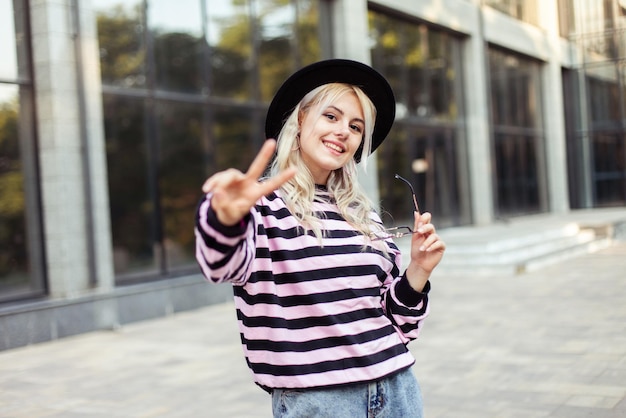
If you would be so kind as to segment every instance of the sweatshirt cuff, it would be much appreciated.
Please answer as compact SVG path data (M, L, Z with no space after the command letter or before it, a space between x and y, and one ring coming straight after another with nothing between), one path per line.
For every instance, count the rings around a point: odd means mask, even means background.
M231 226L224 225L220 222L214 210L209 205L207 212L207 223L218 232L223 235L227 237L231 238L243 235L246 231L252 214L248 213L239 223Z
M406 276L406 271L396 285L395 292L396 296L400 302L406 306L411 307L417 306L420 303L426 299L429 292L431 288L430 281L427 281L422 291L423 292L418 292L413 289L410 284Z

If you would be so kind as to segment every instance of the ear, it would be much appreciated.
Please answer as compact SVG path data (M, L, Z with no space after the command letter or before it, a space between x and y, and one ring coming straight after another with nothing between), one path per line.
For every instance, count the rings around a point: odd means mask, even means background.
M298 124L298 133L301 129L301 126L305 116L305 112L301 107L298 111L298 116L297 120Z

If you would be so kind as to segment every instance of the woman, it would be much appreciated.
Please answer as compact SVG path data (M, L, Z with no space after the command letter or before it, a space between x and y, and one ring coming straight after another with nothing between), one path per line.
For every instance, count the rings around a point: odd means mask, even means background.
M405 345L417 337L428 310L429 275L442 258L446 246L436 233L429 214L415 211L409 263L405 272L399 271L401 253L391 239L377 239L384 231L382 222L356 181L356 164L380 145L390 129L395 116L395 100L388 82L372 68L354 61L333 59L316 63L297 71L280 87L269 108L266 123L266 136L279 138L267 140L246 173L231 169L212 175L202 187L206 195L199 206L196 218L197 258L204 275L212 282L231 282L234 286L235 301L244 352L257 384L271 393L274 417L422 417L422 402L419 387L410 369L414 359ZM260 179L276 150L268 177Z

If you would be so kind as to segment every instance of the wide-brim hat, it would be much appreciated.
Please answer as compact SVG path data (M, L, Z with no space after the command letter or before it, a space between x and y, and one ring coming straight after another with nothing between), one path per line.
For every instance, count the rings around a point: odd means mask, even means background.
M371 153L383 142L389 132L394 121L396 108L393 90L385 78L378 72L368 65L355 61L343 59L331 59L314 63L302 68L290 76L277 91L268 109L265 127L266 138L277 138L287 118L304 96L312 90L322 85L330 83L344 83L358 86L370 99L376 108L376 116L372 139ZM361 149L354 155L357 162L361 160Z

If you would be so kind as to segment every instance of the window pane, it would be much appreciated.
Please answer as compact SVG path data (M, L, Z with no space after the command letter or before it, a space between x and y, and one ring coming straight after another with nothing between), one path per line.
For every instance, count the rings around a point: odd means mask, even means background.
M412 127L407 124L399 123L392 136L387 139L379 152L378 165L382 207L384 213L383 220L388 226L410 223L413 206L410 189L402 182L394 178L396 173L410 181L414 188L420 210L437 214L439 224L448 226L459 224L462 217L460 213L458 176L460 175L462 165L456 163L460 157L457 152L453 130L442 128L428 128ZM464 222L470 221L468 216Z
M495 167L496 171L495 179L497 194L498 216L507 216L541 212L545 210L546 202L542 201L545 177L539 174L544 171L543 141L545 136L541 124L539 64L533 60L492 48L489 52L489 67L491 78L491 93Z
M27 11L23 1L17 0L12 1L0 0L0 43L3 55L0 61L0 78L4 83L0 83L0 302L28 296L40 295L45 291L44 278L43 247L41 243L41 220L39 208L39 195L35 146L32 95L30 83L28 46L29 34L25 32ZM22 84L10 84L14 81Z
M155 271L156 265L155 252L159 249L153 245L158 241L155 230L154 208L149 175L150 153L146 139L143 100L108 95L104 95L105 124L112 233L114 252L115 272L119 274L141 271Z
M160 138L159 151L159 184L160 204L163 215L163 248L167 262L166 267L168 271L180 267L195 266L194 255L194 212L201 194L200 187L205 179L205 154L202 141L206 136L206 127L203 121L203 107L195 104L171 102L159 103L158 129Z
M17 288L28 286L29 282L27 261L25 208L23 168L21 160L18 128L19 124L18 91L17 86L5 85L0 85L0 287L3 296Z
M320 36L319 32L320 28L318 0L296 0L297 14L296 29L298 45L296 46L296 50L299 55L300 65L303 66L320 60L322 56L322 48L320 42Z
M0 300L6 300L43 291L43 278L40 270L41 266L39 258L42 251L38 237L40 221L37 210L36 173L32 143L29 97L31 93L29 89L7 84L0 84Z
M22 14L16 10L15 15L13 12L13 3L21 4L21 2L16 2L5 0L0 0L0 45L2 45L2 59L0 59L0 79L11 80L16 80L18 76L17 64L18 54L22 46L17 43L23 38L23 34L17 33L16 28L21 32L23 25L21 24Z
M619 81L617 78L616 68L612 65L600 68L596 68L593 75L588 75L589 95L591 104L590 108L592 125L599 127L613 124L618 125L622 118L620 107ZM602 77L597 73L603 73Z
M272 0L256 0L259 26L259 57L261 85L261 97L263 101L269 102L280 85L293 71L296 67L296 56L291 54L291 45L294 33L296 18L296 10L293 4L288 3L282 5Z
M416 29L410 29L401 33L403 22L382 14L369 11L369 41L371 45L372 65L384 74L393 89L396 96L397 108L399 113L398 117L404 117L414 106L410 105L410 99L413 95L407 90L403 78L404 74L402 70L404 64L406 68L418 66L422 60L421 56L422 52L418 50L419 41L415 39L417 35ZM406 47L401 47L400 42L406 40Z
M298 63L317 60L319 55L317 0L270 1L266 0L192 0L170 1L151 0L128 3L111 0L94 0L99 12L99 35L102 53L105 126L116 276L119 284L142 279L155 279L196 268L194 258L193 215L201 194L200 185L211 173L231 167L246 170L263 142L264 101L269 101L276 88ZM312 49L304 55L299 47L303 42Z
M203 56L204 40L202 25L202 14L200 8L200 0L182 0L170 1L154 0L149 2L147 19L151 36L153 37L154 47L154 58L157 88L172 91L190 93L201 93L205 85L204 80Z
M537 4L538 0L486 0L484 4L489 6L499 11L517 19L533 24L537 24Z
M576 22L574 12L575 9L574 4L574 0L557 0L557 6L559 18L559 26L560 36L566 38L576 31Z
M542 210L539 198L538 159L536 153L537 152L533 137L529 136L509 134L495 134L495 153L497 174L493 177L497 178L497 189L499 213L508 215L538 212Z
M412 116L420 118L436 118L454 120L459 116L458 98L455 92L455 81L458 77L455 64L455 50L453 38L442 32L429 28L425 25L412 22L397 20L381 14L370 12L370 36L373 44L372 57L376 67L383 70L396 94L401 116Z
M393 177L397 173L409 180L414 186L421 210L436 211L440 224L449 226L470 222L469 200L461 202L460 195L468 196L469 186L467 182L464 146L460 111L462 107L458 102L462 86L456 70L460 65L459 41L448 34L418 22L391 17L381 12L369 11L372 65L388 79L394 90L398 102L396 122L389 136L377 151L378 177L384 223L397 225L411 221L412 201L407 186Z
M100 52L100 64L103 84L114 85L129 88L143 88L146 84L146 70L145 66L146 56L144 37L145 22L142 2L138 0L122 2L117 0L94 0L94 6L97 11L98 36Z
M539 69L537 63L508 53L492 49L489 53L491 82L492 87L491 94L493 106L493 124L498 125L514 126L528 128L538 128L540 121L540 100L538 96L539 82Z
M210 49L210 92L211 96L226 97L237 100L251 99L252 89L251 75L254 68L251 64L253 47L251 32L251 22L247 3L236 0L224 0L220 1L206 1L205 5L207 13L207 36Z
M257 130L250 122L253 118L251 111L244 109L240 109L225 107L220 108L216 108L214 112L214 121L212 125L212 136L214 140L216 151L209 169L212 173L232 167L242 170L246 170L256 155L260 147L258 136L254 134Z
M594 178L595 201L598 206L623 206L625 200L626 184L626 139L620 133L604 132L598 132L593 134L592 142L593 150Z

